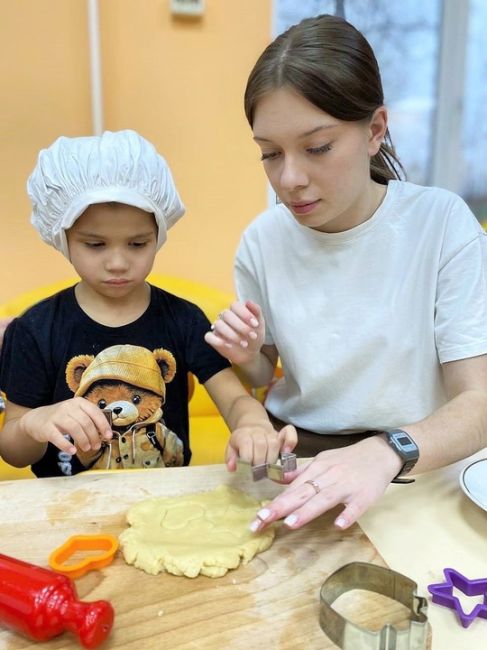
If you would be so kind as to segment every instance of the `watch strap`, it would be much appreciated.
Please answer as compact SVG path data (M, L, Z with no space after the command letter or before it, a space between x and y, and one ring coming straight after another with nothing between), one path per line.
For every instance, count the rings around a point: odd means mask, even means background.
M415 478L410 478L402 477L401 474L403 473L404 469L402 468L398 475L393 479L392 479L391 483L402 484L407 484L415 482Z

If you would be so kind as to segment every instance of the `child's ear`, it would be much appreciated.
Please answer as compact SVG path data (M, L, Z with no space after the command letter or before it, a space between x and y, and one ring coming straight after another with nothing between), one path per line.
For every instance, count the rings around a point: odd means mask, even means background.
M377 154L381 145L385 138L387 133L388 117L386 106L381 106L375 110L369 123L369 154L371 157Z
M165 383L169 383L174 378L176 371L176 362L174 356L167 350L161 348L153 351L153 354L156 361L161 369L161 373Z
M95 358L93 355L80 355L72 358L68 363L66 367L66 381L69 388L75 393L79 387L82 374Z

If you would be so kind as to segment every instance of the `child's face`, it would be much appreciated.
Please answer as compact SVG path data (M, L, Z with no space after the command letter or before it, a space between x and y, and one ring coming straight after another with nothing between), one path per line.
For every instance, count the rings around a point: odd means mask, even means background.
M260 147L265 171L274 190L279 198L289 209L299 224L325 232L337 232L349 229L368 219L378 205L377 196L381 188L370 180L370 157L377 153L386 128L387 116L385 109L378 109L370 122L346 122L332 117L289 88L283 87L264 96L257 104L253 126L254 138Z
M123 298L142 285L152 268L157 248L157 228L154 216L138 208L123 204L96 204L89 207L66 233L70 255L70 260L81 279L97 293L109 298Z

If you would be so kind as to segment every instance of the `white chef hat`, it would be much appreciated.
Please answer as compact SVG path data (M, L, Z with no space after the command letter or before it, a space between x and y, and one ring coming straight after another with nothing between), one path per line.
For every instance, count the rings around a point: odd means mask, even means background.
M133 206L154 214L158 228L157 248L161 248L167 237L167 230L183 215L185 210L177 191L169 168L165 160L148 141L131 129L115 132L106 131L100 136L76 137L59 137L49 148L40 151L36 166L27 182L27 191L32 203L31 221L43 240L60 251L69 259L69 252L65 232L90 205L108 202L118 202Z

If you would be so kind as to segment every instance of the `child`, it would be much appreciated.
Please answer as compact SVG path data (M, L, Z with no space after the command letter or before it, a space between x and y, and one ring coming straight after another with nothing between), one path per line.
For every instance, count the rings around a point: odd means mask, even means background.
M28 191L33 207L31 220L44 241L61 251L69 260L82 280L75 285L33 306L7 328L1 356L0 383L7 396L5 424L0 433L0 453L7 462L18 467L30 465L37 476L72 475L90 467L163 466L190 462L188 422L188 372L194 373L215 402L232 432L225 455L229 469L234 470L237 456L256 463L275 460L281 448L289 450L295 445L295 431L290 427L284 436L275 432L262 406L248 395L225 360L203 341L208 322L202 311L193 304L146 283L157 251L166 239L168 229L185 213L167 164L152 145L134 131L126 130L96 137L60 138L40 153L36 167L28 181Z
M315 458L300 466L287 489L259 513L251 528L255 531L280 518L293 530L341 503L344 507L334 521L337 528L347 528L378 500L391 481L412 482L404 477L413 469L422 472L441 467L473 454L487 445L487 235L461 198L443 189L422 187L400 180L401 167L391 143L379 69L374 53L363 35L345 20L327 14L304 20L276 38L261 54L249 77L245 94L245 109L267 176L281 202L260 215L244 232L236 257L235 276L239 301L223 312L205 339L243 371L251 385L267 384L280 357L284 375L270 391L265 404L277 427L289 422L298 427L298 454Z

